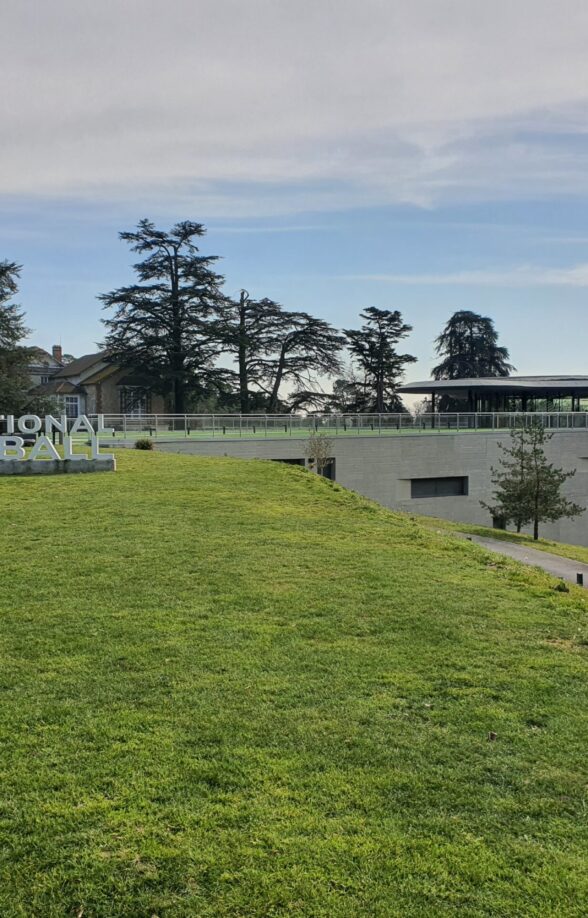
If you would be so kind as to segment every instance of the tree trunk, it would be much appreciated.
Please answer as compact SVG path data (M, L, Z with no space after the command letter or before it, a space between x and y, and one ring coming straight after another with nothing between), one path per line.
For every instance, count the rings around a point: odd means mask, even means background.
M539 537L539 521L535 516L534 522L534 526L533 537L535 541L537 541Z
M381 373L379 373L376 379L376 402L375 409L378 414L384 413L385 408L384 395L384 388L385 384L384 379Z
M240 408L242 414L248 413L249 409L248 375L247 364L247 351L246 318L246 292L241 290L239 308L239 333L238 356L239 376Z
M281 351L275 378L268 404L268 413L277 411L279 391L282 381L285 364L285 350L283 346Z
M172 340L171 367L173 375L173 388L174 414L181 414L185 413L185 387L183 375L184 365L182 342L182 326L181 309L179 299L179 285L178 252L175 247L171 264L170 275L172 322L171 336Z
M185 395L184 386L182 380L176 376L174 379L173 393L174 409L174 414L185 414Z

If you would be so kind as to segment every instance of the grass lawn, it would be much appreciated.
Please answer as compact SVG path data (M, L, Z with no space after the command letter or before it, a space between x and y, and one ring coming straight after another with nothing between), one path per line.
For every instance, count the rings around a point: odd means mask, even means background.
M532 536L524 533L518 534L512 531L499 530L476 525L456 522L430 517L419 517L419 521L430 527L439 530L462 532L499 540L512 542L588 564L588 548L584 546L570 545L545 539L534 541Z
M381 508L303 470L274 463L120 451L118 473L0 481L0 655L0 915L4 918L177 918L217 916L367 916L505 916L586 916L588 897L588 678L588 600L580 589L557 593L553 579Z

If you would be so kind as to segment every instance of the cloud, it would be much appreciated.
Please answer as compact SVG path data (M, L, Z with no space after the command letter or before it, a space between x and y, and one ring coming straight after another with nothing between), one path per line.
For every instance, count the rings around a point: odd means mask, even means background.
M383 282L399 285L424 286L484 286L507 287L542 287L546 286L565 287L588 287L588 262L567 268L554 268L526 265L505 269L469 270L440 274L379 274L343 275L338 279Z
M460 0L302 0L175 0L167 5L155 0L103 0L99 2L19 0L3 9L3 52L0 59L2 139L0 150L0 195L44 195L105 200L142 199L150 206L165 201L212 215L266 215L405 202L427 207L446 202L588 192L585 115L588 111L588 10L583 0L497 0L492 5Z

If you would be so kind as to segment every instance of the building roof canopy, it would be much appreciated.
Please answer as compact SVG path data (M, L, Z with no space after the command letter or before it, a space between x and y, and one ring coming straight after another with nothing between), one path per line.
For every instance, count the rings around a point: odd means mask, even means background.
M408 383L400 388L399 392L414 394L431 394L465 396L470 392L481 394L499 393L505 395L535 395L539 396L550 395L588 395L588 376L519 376L515 377L500 377L430 380Z

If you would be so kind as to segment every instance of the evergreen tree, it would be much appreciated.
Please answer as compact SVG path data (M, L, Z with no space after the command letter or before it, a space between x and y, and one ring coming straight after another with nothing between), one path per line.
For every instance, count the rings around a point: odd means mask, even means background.
M225 350L233 354L238 366L240 411L258 410L263 406L270 413L281 409L292 410L325 399L324 394L317 390L319 375L333 373L339 370L338 353L345 341L328 323L301 312L286 311L279 303L267 298L254 300L243 289L238 300L226 299L221 311L220 332ZM288 396L282 395L284 386L294 387Z
M357 374L353 365L348 365L343 368L343 374L333 382L332 392L328 396L326 400L325 409L332 411L346 413L355 412L358 399L358 392L363 393L361 379Z
M5 261L0 263L0 415L32 413L42 413L53 408L52 403L35 395L31 390L31 383L29 367L34 351L21 343L29 333L29 329L25 326L24 315L16 304L10 302L18 291L18 280L21 269L16 263Z
M223 299L220 289L223 278L212 270L218 256L201 256L194 240L205 235L206 230L201 224L186 221L175 224L169 232L160 231L148 219L139 222L136 232L120 232L120 238L131 245L133 251L147 256L134 267L139 279L138 284L120 288L99 297L107 309L114 309L114 316L103 321L108 331L104 343L112 361L132 369L149 381L151 387L169 397L175 414L185 412L191 400L208 396L227 384L228 372L213 365L221 349L215 315Z
M508 363L509 353L507 349L498 345L498 336L492 320L470 311L457 311L452 316L435 342L437 354L444 358L433 370L432 375L434 379L453 379L495 377L507 377L516 368Z
M345 342L344 338L327 322L303 312L279 310L273 319L273 328L275 347L274 352L268 355L259 354L253 362L251 371L255 382L267 395L267 412L277 412L282 407L292 410L314 402L325 395L320 390L320 376L337 373L340 369L339 353ZM285 400L281 395L282 388L287 385L295 388Z
M360 381L349 380L346 384L339 387L348 396L353 395L354 407L350 410L375 412L400 411L405 410L397 391L403 379L405 366L416 361L414 356L406 354L398 354L396 349L399 342L412 331L412 326L404 323L400 312L369 307L359 315L366 321L361 328L344 331L353 362L359 373Z
M584 508L566 499L561 493L562 485L575 475L575 470L565 471L549 462L545 453L545 445L552 437L540 423L536 422L529 427L515 428L511 431L511 448L500 444L503 451L499 470L492 469L492 482L496 489L493 494L494 504L481 503L493 516L515 524L518 532L524 526L532 523L534 540L539 538L539 525L543 522L553 522L563 518L572 518L584 512Z
M267 361L279 348L281 344L280 329L282 321L283 311L280 305L270 299L254 300L246 290L241 290L238 300L227 298L221 308L221 318L219 329L225 350L233 354L238 366L238 384L239 406L241 413L248 413L251 409L258 410L267 402L267 395L261 395L259 389L267 375Z

